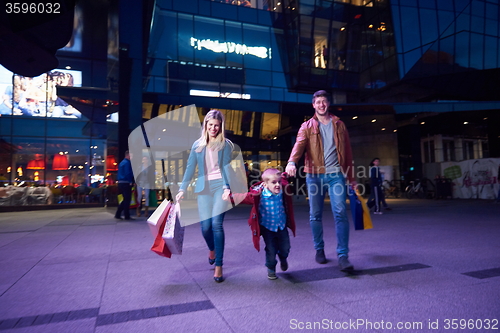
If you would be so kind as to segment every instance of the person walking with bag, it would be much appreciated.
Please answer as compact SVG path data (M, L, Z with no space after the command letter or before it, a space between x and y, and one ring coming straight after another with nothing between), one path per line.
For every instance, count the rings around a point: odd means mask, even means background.
M383 181L383 177L380 171L379 165L380 163L380 159L376 157L370 163L370 181L371 191L370 196L368 200L367 205L369 209L375 207L374 214L384 214L381 210L382 205L387 210L391 210L388 206L385 200L385 196L382 187Z
M130 206L132 195L132 188L134 184L134 177L131 164L129 151L127 149L124 159L120 163L118 167L118 173L117 178L119 193L122 194L123 198L122 202L118 206L117 210L115 214L115 218L122 221L121 215L123 211L125 220L135 220L130 217Z
M286 168L286 173L294 177L296 173L296 164L305 152L305 163L306 181L309 198L310 212L310 225L312 230L314 246L316 253L315 260L320 264L326 264L327 260L324 251L323 228L322 218L325 195L329 194L332 212L334 216L337 239L337 254L339 267L343 271L353 270L353 265L348 261L349 223L346 210L346 178L354 189L356 185L353 168L352 153L348 131L344 123L336 116L328 112L330 104L330 96L324 89L313 94L312 105L316 113L311 119L303 123L298 131L297 138L289 158Z
M214 280L219 283L224 280L222 270L225 238L224 237L223 222L227 204L222 198L223 194L229 195L230 191L228 175L225 174L224 167L230 163L234 146L231 141L225 138L225 122L224 115L218 110L210 110L203 120L201 137L193 143L182 182L175 201L181 201L190 181L194 175L196 167L198 167L198 174L194 191L197 195L197 200L202 233L209 250L208 260L211 265L215 264Z

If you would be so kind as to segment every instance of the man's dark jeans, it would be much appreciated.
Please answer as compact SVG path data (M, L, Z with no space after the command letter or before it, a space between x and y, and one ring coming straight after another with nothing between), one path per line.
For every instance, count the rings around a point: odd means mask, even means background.
M129 211L131 199L132 191L132 186L128 183L118 183L118 185L119 193L123 195L123 200L119 205L117 211L115 215L116 218L121 218L121 214L123 211L125 219L129 219L130 217L130 211Z

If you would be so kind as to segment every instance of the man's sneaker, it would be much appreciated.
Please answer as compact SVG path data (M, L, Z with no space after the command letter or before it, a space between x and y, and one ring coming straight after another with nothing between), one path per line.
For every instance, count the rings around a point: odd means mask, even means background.
M281 260L280 266L282 271L287 271L288 269L288 265L286 257L285 259Z
M351 271L353 270L353 266L349 261L346 256L342 256L338 258L338 260L339 266L341 271Z
M326 264L327 262L327 260L325 254L324 249L319 249L321 250L317 250L315 258L316 262L320 264Z
M275 280L279 277L277 277L275 271L268 269L268 279L271 280Z

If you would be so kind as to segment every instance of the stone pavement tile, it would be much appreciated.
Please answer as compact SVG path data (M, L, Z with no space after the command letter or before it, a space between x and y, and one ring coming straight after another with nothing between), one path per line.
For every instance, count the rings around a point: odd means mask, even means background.
M35 259L23 259L25 260L13 261L0 261L0 272L2 272L0 275L0 295L6 291L35 266L39 261Z
M0 214L0 232L22 232L36 230L50 223L59 216L60 213L54 213L51 209L46 211L28 212L6 212Z
M167 259L156 255L153 259L145 260L135 260L115 262L110 262L102 295L100 314L142 309L167 305L206 300L206 296L183 266L175 259Z
M36 325L26 327L9 329L7 330L1 330L2 333L51 333L60 332L83 333L95 333L95 318L90 318L88 319L84 319L50 324Z
M451 270L462 273L470 271L477 271L491 268L500 267L500 251L492 251L498 242L498 238L496 237L495 241L490 244L485 244L482 240L476 245L464 245L452 248L448 247L444 247L437 249L429 249L425 247L408 255L414 258L420 257L420 261L425 261L425 263L434 267L438 267Z
M429 323L439 319L442 323L443 318L464 318L465 313L463 307L455 306L448 302L414 292L409 291L404 293L398 293L394 295L378 297L372 297L358 301L344 303L338 306L348 314L357 320L365 321L360 327L374 331L376 330L386 332L392 331L405 332L430 332ZM398 322L403 324L402 329L397 327ZM444 331L441 325L441 330L435 330L440 332ZM385 326L381 326L382 322Z
M99 307L100 303L107 265L106 261L91 261L85 262L45 265L38 265L33 268L5 293L0 296L0 318L13 318L83 309Z
M282 278L275 280L269 280L267 277L267 271L264 266L246 268L246 270L228 269L225 282L220 283L216 283L211 276L202 272L196 272L192 273L195 278L202 288L204 292L217 309L224 310L245 307L252 305L257 307L267 303L276 301L285 303L294 299L301 299L305 300L314 297L312 294L304 291L288 281Z
M0 248L16 241L24 237L32 232L37 230L32 230L19 231L11 232L0 232Z
M456 271L451 271L447 269L442 269L438 267L430 267L432 268L400 272L389 274L383 274L374 276L375 279L403 288L425 294L431 295L435 292L441 290L449 290L463 287L478 283L479 281L463 275Z
M57 227L44 227L28 234L16 241L0 247L0 261L5 261L7 262L27 259L40 260L53 250L56 246L73 232L78 227L74 226L59 226Z
M221 310L221 313L230 326L234 333L275 332L295 332L299 331L310 332L318 332L322 331L327 332L335 331L350 332L367 332L364 330L350 330L347 325L352 318L341 309L313 297L304 299L298 298L292 300L282 301L275 299L263 304L247 306L238 308ZM335 325L339 325L336 330ZM341 328L343 324L345 329Z
M492 319L496 318L499 322L498 327L500 330L500 277L491 278L482 280L477 280L479 283L462 286L452 286L448 288L434 291L431 296L441 300L445 301L458 307L463 307L464 316L456 318L461 319Z
M155 332L203 333L212 332L229 333L233 332L217 310L202 310L204 311L193 312L166 316L127 322L123 323L97 326L94 333L122 333Z
M323 301L335 305L347 302L351 302L380 297L388 296L408 292L404 287L396 286L393 284L382 281L368 275L361 276L352 276L328 280L309 282L297 284L298 287L314 295Z
M47 255L41 262L42 265L49 264L86 261L102 260L110 255L111 248L113 241L115 226L105 225L107 226L79 227L75 230Z
M154 239L146 222L144 221L133 221L131 222L117 222L115 232L112 242L111 254L110 261L136 260L157 258L159 256L150 250L151 246L153 245Z

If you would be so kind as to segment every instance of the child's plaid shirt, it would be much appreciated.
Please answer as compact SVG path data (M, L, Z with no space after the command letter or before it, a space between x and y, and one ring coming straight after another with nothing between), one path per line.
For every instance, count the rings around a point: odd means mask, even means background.
M259 208L260 224L269 230L275 232L282 230L286 228L286 216L284 208L283 199L283 191L278 194L274 194L266 188L264 188L261 193L261 198Z

